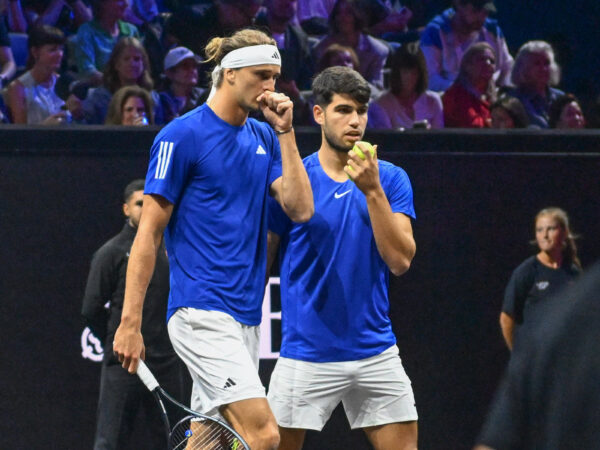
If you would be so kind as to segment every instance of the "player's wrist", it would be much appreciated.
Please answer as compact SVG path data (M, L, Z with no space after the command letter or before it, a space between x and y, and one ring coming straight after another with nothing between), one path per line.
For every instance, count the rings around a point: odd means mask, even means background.
M279 136L292 132L294 128L292 127L294 126L290 126L287 128L281 128L283 129L274 128L275 133Z

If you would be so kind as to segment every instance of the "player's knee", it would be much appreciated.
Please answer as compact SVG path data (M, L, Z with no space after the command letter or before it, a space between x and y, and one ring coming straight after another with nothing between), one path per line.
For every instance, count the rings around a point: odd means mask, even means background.
M253 437L249 443L251 449L264 450L275 450L279 447L280 438L278 428L275 422L270 421L258 430L257 430Z

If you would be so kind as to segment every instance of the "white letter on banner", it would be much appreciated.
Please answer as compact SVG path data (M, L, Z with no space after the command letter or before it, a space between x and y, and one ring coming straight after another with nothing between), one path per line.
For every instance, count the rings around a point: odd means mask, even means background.
M262 321L260 327L260 342L259 355L260 359L277 359L279 356L279 352L272 352L272 320L277 320L281 321L281 311L271 311L271 286L273 285L280 286L280 277L270 277L267 286L266 284L265 294L262 307Z

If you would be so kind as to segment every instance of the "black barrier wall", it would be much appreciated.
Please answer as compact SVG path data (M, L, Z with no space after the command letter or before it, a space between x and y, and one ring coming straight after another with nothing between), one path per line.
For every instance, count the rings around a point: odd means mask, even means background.
M420 417L420 449L464 449L471 448L508 357L499 332L498 317L504 287L513 268L534 251L528 242L533 236L533 216L542 206L559 205L570 213L573 229L581 235L579 246L584 267L600 256L598 235L600 186L600 154L597 148L600 134L589 132L567 134L518 132L510 133L448 131L371 134L367 139L379 144L380 156L405 168L413 184L417 220L413 223L418 252L409 273L390 281L391 315L405 367L412 380ZM88 127L77 130L0 127L0 217L2 274L0 278L2 349L0 363L1 400L0 448L65 449L92 448L100 365L81 356L83 323L79 314L91 253L122 228L121 191L130 178L144 177L148 150L156 130L125 130ZM360 432L351 432L339 409L321 434L309 433L305 449L370 448ZM304 155L316 150L320 137L315 131L300 130L296 137ZM266 383L274 361L264 361L260 371Z

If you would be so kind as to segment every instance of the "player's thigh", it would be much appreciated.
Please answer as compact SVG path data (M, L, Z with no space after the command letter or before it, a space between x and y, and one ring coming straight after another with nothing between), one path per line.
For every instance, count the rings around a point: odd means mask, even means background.
M416 421L418 417L411 383L402 366L397 347L393 346L379 355L356 362L356 380L352 390L343 397L343 403L350 425L352 429L363 428L395 423Z
M308 429L320 431L329 418L332 412L344 396L351 388L352 381L347 369L348 363L315 363L280 357L272 374L267 397L280 427Z
M363 428L375 450L417 450L418 428L416 420L411 422L395 423Z
M189 308L184 308L177 311L169 321L169 333L174 349L187 366L193 381L191 407L199 412L209 415L217 415L221 406L247 399L258 398L265 398L265 391L258 375L256 363L258 346L253 343L258 340L257 327L245 327L226 314L218 311L206 311Z

